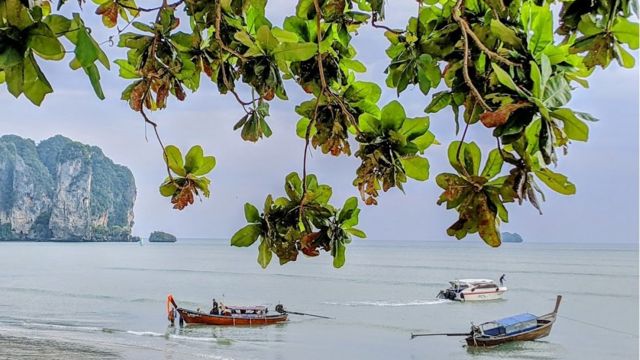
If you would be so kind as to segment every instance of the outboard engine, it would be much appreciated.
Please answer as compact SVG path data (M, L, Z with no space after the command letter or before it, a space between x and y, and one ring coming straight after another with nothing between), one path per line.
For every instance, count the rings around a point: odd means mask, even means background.
M448 290L439 291L441 292L438 294L437 298L444 299L452 300L456 300L456 292L450 289L446 289Z

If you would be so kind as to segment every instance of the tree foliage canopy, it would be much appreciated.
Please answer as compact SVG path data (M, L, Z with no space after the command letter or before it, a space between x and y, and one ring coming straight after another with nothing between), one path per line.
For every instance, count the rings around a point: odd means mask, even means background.
M185 102L188 90L197 91L202 80L215 83L219 92L233 96L245 113L234 125L243 140L254 142L270 136L269 101L288 98L285 82L298 85L311 98L297 105L297 135L305 139L302 177L294 172L285 178L286 197L267 197L262 214L254 205L244 205L248 224L232 237L232 246L250 246L260 238L258 262L265 268L275 252L282 264L296 259L300 252L315 257L321 248L331 253L336 267L342 266L350 235L365 237L363 232L354 228L358 220L358 200L350 197L340 210L329 204L332 189L307 173L306 158L310 146L330 156L354 156L360 160L353 182L366 206L380 203L380 190L400 189L411 179L424 182L429 176L429 163L424 151L438 140L429 129L429 117L408 118L400 101L379 105L381 90L379 84L357 80L366 67L358 58L351 39L368 24L383 30L389 46L386 85L400 93L413 86L425 94L425 114L436 113L451 106L460 140L450 143L448 154L453 172L436 175L436 183L444 190L437 202L459 213L459 218L446 232L459 239L476 232L489 246L500 246L499 223L508 221L507 204L529 202L540 211L541 185L566 196L575 193L575 186L563 175L550 169L573 141L587 141L592 116L567 107L575 86L588 87L587 80L597 67L606 68L614 61L626 69L636 66L629 50L638 50L638 23L630 19L637 14L637 1L626 0L416 0L417 10L402 30L384 26L385 0L298 0L294 12L278 27L264 15L268 0L164 0L155 8L141 8L132 0L93 0L105 27L118 29L118 46L127 49L127 58L115 60L121 77L130 81L121 96L157 133L169 174L159 189L179 210L189 205L198 194L209 197L209 174L216 162L196 145L184 157L176 146L164 146L149 112L166 108L170 97ZM39 65L44 61L58 61L71 57L70 68L84 70L97 97L104 98L100 82L100 67L110 69L110 61L78 12L67 18L59 13L62 6L90 7L80 0L77 5L58 0L55 11L48 0L0 0L0 81L15 98L22 94L38 106L53 89ZM464 140L470 126L483 126L496 138L496 148L487 150L485 160L478 145ZM241 87L250 88L252 97L244 100L238 91ZM146 12L156 16L151 22L140 21Z

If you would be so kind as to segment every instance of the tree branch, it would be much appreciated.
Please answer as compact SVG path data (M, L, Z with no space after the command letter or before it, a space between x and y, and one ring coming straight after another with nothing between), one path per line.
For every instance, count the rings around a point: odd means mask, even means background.
M470 89L470 90L485 111L493 111L486 103L477 89L474 85L469 75L468 68L469 64L468 61L470 56L469 45L467 34L462 24L463 20L460 16L463 0L459 0L453 10L453 18L459 23L462 30L464 50L463 59L463 75L465 82Z

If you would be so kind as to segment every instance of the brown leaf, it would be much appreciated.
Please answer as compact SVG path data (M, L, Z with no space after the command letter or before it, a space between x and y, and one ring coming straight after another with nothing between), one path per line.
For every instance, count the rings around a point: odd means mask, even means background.
M189 205L194 204L194 196L192 190L192 185L188 184L181 189L179 193L173 195L171 202L174 204L174 209L182 210Z
M505 124L513 112L521 108L527 107L532 104L522 101L521 102L503 105L497 110L493 112L486 112L480 115L480 120L486 127L491 128L497 127Z
M144 81L140 81L133 89L131 93L129 102L130 106L134 111L139 112L142 108L144 94L146 93L147 87L146 83Z
M314 248L313 243L316 240L320 237L321 233L319 232L313 232L303 236L300 242L301 244L302 249L309 248L309 247Z
M182 86L178 80L174 80L174 90L177 98L181 101L183 101L186 97L186 95L182 87Z

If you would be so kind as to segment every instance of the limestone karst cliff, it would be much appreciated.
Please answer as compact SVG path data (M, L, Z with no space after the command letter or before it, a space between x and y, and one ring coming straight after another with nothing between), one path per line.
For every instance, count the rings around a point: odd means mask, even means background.
M34 141L13 135L0 136L0 240L105 241L132 241L133 209L136 193L134 177L128 168L113 163L98 147L85 145L59 135L43 141L36 145Z

